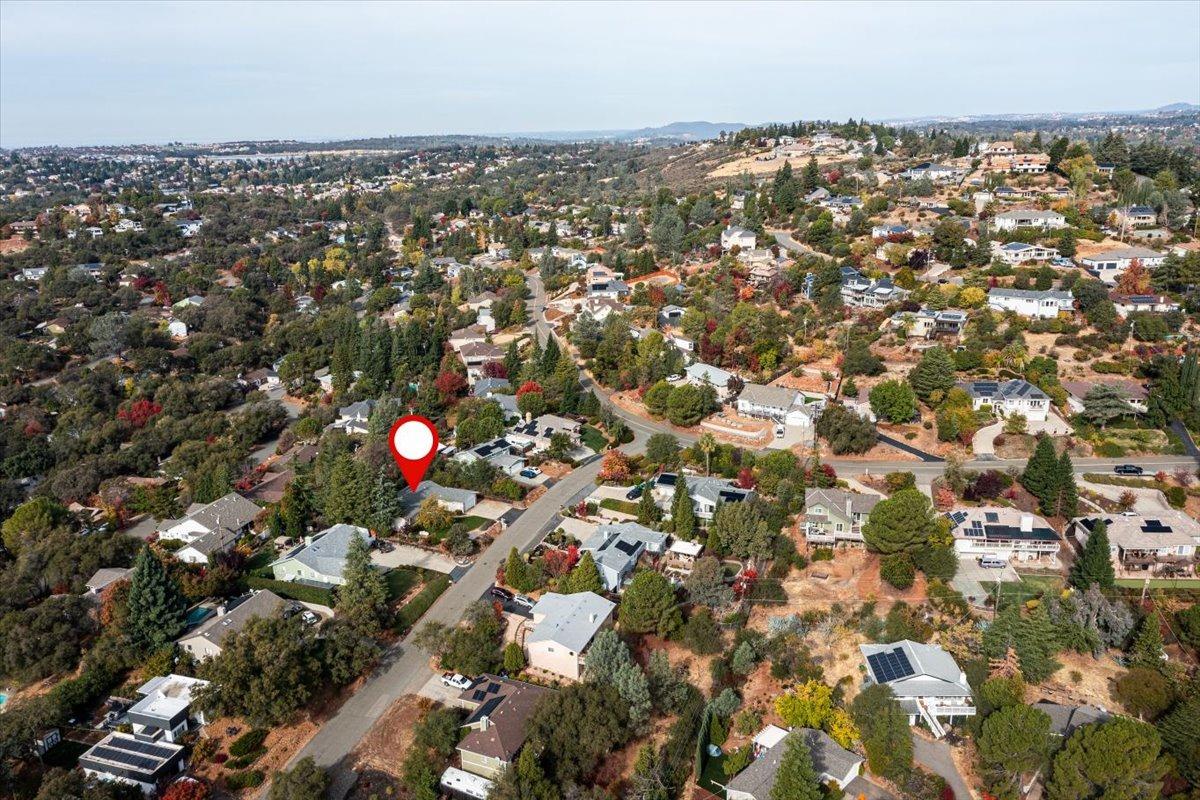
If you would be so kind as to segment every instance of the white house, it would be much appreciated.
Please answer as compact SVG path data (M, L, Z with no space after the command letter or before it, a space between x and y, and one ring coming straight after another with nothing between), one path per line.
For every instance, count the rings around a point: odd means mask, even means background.
M1153 207L1142 205L1133 205L1116 209L1112 214L1113 220L1117 226L1128 227L1151 226L1157 224L1157 215Z
M269 590L259 590L236 601L231 601L217 608L217 613L195 628L186 632L176 640L182 649L198 660L202 660L221 655L225 638L242 629L253 619L271 616L280 612L286 604L284 600Z
M190 543L219 531L229 531L239 536L248 531L252 522L263 509L235 492L230 493L209 504L193 503L183 518L176 520L163 520L157 528L160 540L170 539Z
M746 384L737 400L737 410L741 413L750 416L768 418L790 426L811 427L825 404L819 403L807 404L803 395L798 391L779 386L751 384Z
M1069 291L1048 290L1044 291L1015 289L996 287L988 291L988 307L1001 311L1012 311L1023 317L1044 318L1055 318L1061 313L1072 313L1074 306L1073 294Z
M1073 518L1067 529L1083 549L1101 519L1105 522L1112 562L1119 575L1132 575L1141 576L1160 573L1190 574L1200 543L1200 523L1182 510L1165 509L1147 512Z
M153 740L160 739L176 744L186 732L207 724L203 712L191 708L193 693L198 689L210 684L207 680L174 674L152 678L137 689L140 698L126 713L132 732L140 737Z
M888 685L909 717L910 726L922 719L936 738L941 738L946 732L945 723L975 715L972 690L965 674L950 655L940 647L906 640L888 644L865 644L859 646L867 667L866 684Z
M111 732L79 757L78 764L85 774L106 781L112 781L138 787L148 798L157 792L159 784L183 771L185 764L185 748L181 745L165 741L149 742L131 734L120 732Z
M750 489L743 489L724 479L692 475L683 476L696 516L703 520L711 520L719 504L745 501L755 496L755 492ZM669 515L677 481L681 477L675 473L661 473L656 478L651 490L656 503Z
M548 591L541 596L531 611L532 620L528 628L521 631L529 665L534 668L557 674L577 681L582 677L586 651L596 634L609 625L616 604L592 592L584 592L566 595Z
M1002 245L993 244L993 253L1005 262L1011 265L1016 265L1031 262L1045 262L1059 257L1058 249L1018 242L1010 242Z
M1046 421L1050 407L1050 398L1040 389L1024 380L1015 379L1001 382L984 380L957 384L971 397L975 410L986 406L991 408L1001 415L1022 414L1028 421Z
M552 437L557 434L565 434L574 448L579 444L582 427L581 422L552 414L544 414L534 419L519 423L505 436L511 443L529 451L537 453L548 449L552 443Z
M1123 317L1135 312L1147 312L1164 313L1181 310L1181 306L1178 302L1165 295L1124 295L1110 292L1110 297L1118 314Z
M997 231L1008 231L1023 228L1061 229L1067 226L1064 216L1057 212L1028 209L1007 211L994 216L992 226Z
M1088 271L1108 284L1115 284L1135 260L1148 269L1152 269L1162 265L1167 255L1147 248L1137 247L1127 247L1107 250L1080 258L1080 262Z
M1057 556L1061 548L1061 538L1042 518L1010 507L965 507L946 514L950 522L955 551L964 556L985 557L1024 561L1046 558L1051 566L1057 566Z
M696 362L686 367L684 371L686 382L699 387L710 386L715 390L718 398L723 400L729 396L728 382L734 377L733 373L702 362Z
M743 250L751 250L755 248L757 239L756 234L752 231L742 227L730 225L722 231L720 241L722 249L727 251L736 246Z

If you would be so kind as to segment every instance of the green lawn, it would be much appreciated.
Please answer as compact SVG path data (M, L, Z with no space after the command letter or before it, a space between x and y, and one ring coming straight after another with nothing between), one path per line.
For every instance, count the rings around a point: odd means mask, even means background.
M264 577L270 577L270 571L263 572L267 567L271 563L275 560L276 556L271 549L263 549L254 553L246 562L244 567L244 571L249 574L254 574L259 573Z
M623 501L611 498L606 498L601 500L599 506L604 509L611 510L634 515L638 513L638 502Z
M725 797L725 792L721 787L729 780L724 772L725 754L714 757L705 755L703 770L698 782L700 787L720 797Z
M405 596L408 592L421 578L420 572L416 569L400 567L391 570L386 575L389 602L394 602Z
M1026 574L1021 576L1021 580L1017 582L1002 582L1000 592L1000 607L1003 608L1013 603L1022 603L1048 592L1060 591L1063 586L1062 576ZM995 598L996 582L982 582L981 584L991 596Z
M1189 590L1200 589L1200 579L1152 579L1150 581L1150 587L1154 589L1184 589ZM1123 587L1141 589L1145 583L1144 579L1132 578L1115 580L1117 585Z
M466 515L456 519L454 523L462 524L470 531L481 527L490 522L487 518L473 515Z
M601 452L607 447L608 441L599 430L591 426L584 425L581 429L581 439L584 445L597 452Z

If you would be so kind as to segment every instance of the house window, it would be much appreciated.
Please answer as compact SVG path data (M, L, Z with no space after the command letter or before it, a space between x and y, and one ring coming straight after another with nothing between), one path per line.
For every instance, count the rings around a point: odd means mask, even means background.
M835 531L840 532L843 530L843 523L837 522L839 523L835 523Z
M555 652L554 648L548 646L546 651L552 653Z

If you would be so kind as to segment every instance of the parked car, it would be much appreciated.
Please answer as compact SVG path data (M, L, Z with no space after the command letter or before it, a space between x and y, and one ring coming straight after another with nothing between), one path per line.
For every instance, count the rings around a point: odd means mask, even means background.
M521 470L519 474L522 477L528 479L534 479L540 474L540 470L532 467L528 467Z
M784 425L776 425L774 432L775 438L782 438L785 436L786 430Z
M378 540L376 544L376 549L383 553L389 553L394 551L395 547L391 542L384 540Z
M527 609L532 609L535 604L534 600L524 595L517 594L512 597L512 603Z
M320 618L316 613L310 610L305 610L301 615L301 620L307 625L314 625L319 622Z
M509 601L513 600L514 594L508 590L498 586L492 586L489 590L489 594L494 597L505 601Z
M473 682L463 675L456 673L445 673L441 679L442 684L450 688L461 690L465 690L471 687Z
M635 500L641 497L644 490L644 484L639 483L626 492L625 497L629 500Z
M1114 472L1119 475L1130 475L1139 476L1144 473L1143 467L1131 464L1122 464L1114 467Z

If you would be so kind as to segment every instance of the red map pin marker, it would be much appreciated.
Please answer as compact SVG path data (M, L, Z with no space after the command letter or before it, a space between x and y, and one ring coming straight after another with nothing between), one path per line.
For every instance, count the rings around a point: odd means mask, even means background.
M436 427L426 418L416 415L408 415L397 420L392 426L389 436L389 447L394 458L410 489L415 492L422 480L437 451L439 439Z

